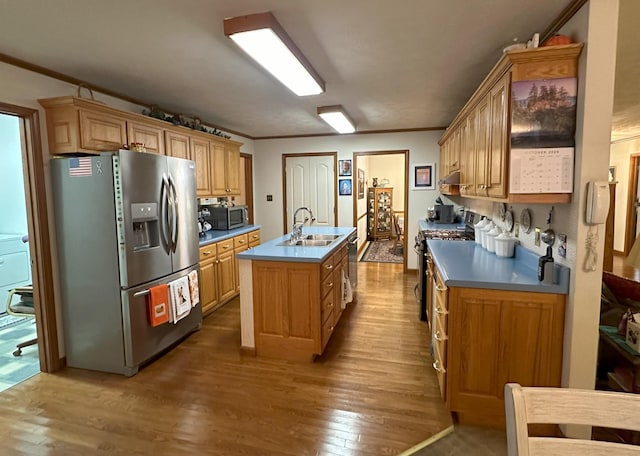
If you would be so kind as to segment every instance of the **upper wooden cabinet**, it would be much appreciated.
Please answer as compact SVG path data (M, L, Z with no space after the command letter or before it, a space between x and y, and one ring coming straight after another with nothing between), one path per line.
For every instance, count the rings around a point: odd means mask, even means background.
M210 146L212 167L212 174L211 191L212 196L240 195L240 151L238 146L212 141Z
M145 144L146 151L163 155L165 154L164 139L163 129L160 127L155 125L133 121L127 121L127 139L131 142L137 142ZM125 140L122 144L126 144Z
M166 155L179 158L187 159L191 159L190 144L190 138L188 135L169 130L165 130Z
M573 77L577 75L578 60L583 44L566 45L510 51L505 53L447 129L440 141L440 178L455 172L460 172L460 185L440 185L440 192L449 194L519 203L570 203L571 193L508 194L511 127L511 83L516 81Z
M50 154L63 154L83 152L87 153L116 150L133 142L144 143L147 151L177 157L191 159L196 162L197 184L197 196L202 197L240 195L240 143L204 132L193 130L140 114L118 110L96 101L69 96L38 100L46 111L49 148Z

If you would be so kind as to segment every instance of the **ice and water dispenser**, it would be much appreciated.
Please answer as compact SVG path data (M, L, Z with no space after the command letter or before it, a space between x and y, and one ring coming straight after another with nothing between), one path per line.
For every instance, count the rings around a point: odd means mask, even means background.
M133 203L131 207L134 241L134 251L137 251L151 248L158 247L160 239L159 232L158 207L158 203Z

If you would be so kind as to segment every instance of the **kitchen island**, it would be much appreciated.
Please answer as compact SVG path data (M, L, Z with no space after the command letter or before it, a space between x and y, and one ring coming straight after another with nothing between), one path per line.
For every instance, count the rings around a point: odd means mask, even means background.
M307 240L307 245L291 245L289 233L236 255L240 269L241 346L243 350L259 355L294 360L311 360L322 353L342 313L342 286L348 273L347 239L356 229L352 227L308 227L304 226L301 238ZM321 243L320 238L327 240Z

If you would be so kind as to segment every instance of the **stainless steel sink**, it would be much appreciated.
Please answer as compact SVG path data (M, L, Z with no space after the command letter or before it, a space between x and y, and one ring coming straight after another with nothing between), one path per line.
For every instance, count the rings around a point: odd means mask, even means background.
M304 237L305 240L324 240L333 241L339 237L340 237L340 235L332 234L309 234Z
M312 247L317 246L322 247L327 246L332 243L335 239L331 240L327 239L310 239L306 238L301 240L300 240L293 244L288 241L281 242L276 246L284 246L297 247L301 246L306 247Z

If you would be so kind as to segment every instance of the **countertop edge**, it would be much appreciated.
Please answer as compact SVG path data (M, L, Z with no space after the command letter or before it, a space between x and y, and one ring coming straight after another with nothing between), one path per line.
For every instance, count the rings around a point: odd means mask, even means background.
M261 225L247 225L247 226L230 230L221 231L213 230L207 231L204 238L201 237L199 240L199 248L210 244L228 239L243 234L260 229L261 229Z

